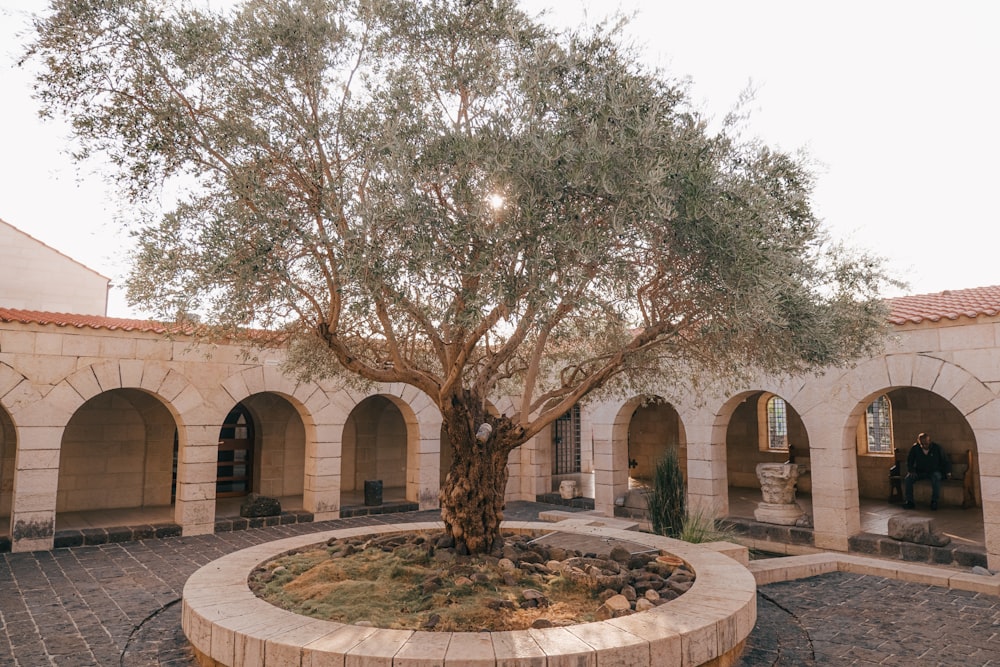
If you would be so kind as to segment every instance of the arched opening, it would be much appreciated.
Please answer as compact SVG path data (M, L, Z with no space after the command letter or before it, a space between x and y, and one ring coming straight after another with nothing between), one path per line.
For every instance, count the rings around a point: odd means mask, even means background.
M781 463L793 461L801 467L796 486L796 496L799 503L808 513L811 507L811 490L809 437L802 419L792 404L782 397L767 391L758 391L745 395L731 415L726 432L726 454L729 491L729 515L752 518L761 499L760 484L756 470L759 463Z
M172 517L171 507L175 492L176 422L167 407L154 396L136 389L115 389L100 394L85 402L71 417L64 431L61 445L56 508L56 529L117 526L170 522Z
M686 484L688 475L686 438L679 414L671 404L658 396L645 399L635 399L627 404L619 414L618 423L626 425L623 434L621 426L617 427L614 442L617 447L625 446L627 453L627 488L622 489L620 483L616 485L615 516L635 518L648 518L646 491L653 486L658 463L671 449L675 452Z
M875 393L867 398L855 432L858 493L862 512L862 529L867 532L886 535L889 517L908 511L902 508L902 479L896 480L899 485L894 489L889 469L899 461L901 476L905 476L907 455L920 433L928 433L933 441L941 445L951 465L952 479L942 482L938 510L931 514L930 482L917 482L913 488L917 507L911 514L933 516L943 532L959 543L981 544L985 539L982 517L982 495L979 481L978 448L974 431L961 411L946 399L933 392L918 387L898 387Z
M16 445L16 433L13 422L6 410L0 407L0 536L9 536L10 528L10 518L12 510L13 482Z
M282 512L302 509L305 470L306 431L304 422L294 405L281 395L269 392L263 392L248 397L234 406L226 416L220 428L216 484L216 516L238 516L240 504L250 492L280 500Z
M372 396L363 400L352 410L345 423L342 442L341 515L346 516L361 513L370 513L407 504L407 425L402 413L393 401L383 396ZM375 493L376 486L381 492Z
M658 399L635 407L629 422L628 433L628 450L629 484L630 488L651 484L657 463L669 449L675 449L686 480L687 474L687 451L683 429L679 415L672 405L664 401Z
M217 459L216 486L216 498L241 497L251 492L253 484L255 428L253 420L247 408L242 403L238 403L225 418L220 429Z

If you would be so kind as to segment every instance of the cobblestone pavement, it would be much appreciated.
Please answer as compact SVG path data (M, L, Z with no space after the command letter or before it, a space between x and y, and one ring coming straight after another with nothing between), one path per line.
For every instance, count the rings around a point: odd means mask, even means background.
M227 553L274 539L340 527L438 519L439 513L431 511L282 526L210 535L58 549L46 552L0 554L0 665L16 667L145 667L149 666L192 667L196 664L180 628L180 598L185 580L197 568ZM744 666L769 665L1000 665L1000 598L878 578L840 573L764 586L758 593L759 619L740 664ZM506 515L509 519L532 520L553 506L535 503L510 503Z
M867 575L833 573L810 578L767 585L758 589L758 623L750 636L740 664L744 667L772 665L837 667L851 665L983 666L1000 664L1000 597L907 582Z

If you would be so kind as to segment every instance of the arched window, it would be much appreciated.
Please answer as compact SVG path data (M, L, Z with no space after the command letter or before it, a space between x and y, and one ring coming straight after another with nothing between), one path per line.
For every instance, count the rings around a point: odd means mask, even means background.
M772 394L766 393L761 396L758 406L758 421L760 436L760 450L765 451L788 451L788 428L787 403L780 397Z
M867 441L867 450L869 454L892 454L894 450L893 442L891 404L887 395L883 394L867 406L865 414Z

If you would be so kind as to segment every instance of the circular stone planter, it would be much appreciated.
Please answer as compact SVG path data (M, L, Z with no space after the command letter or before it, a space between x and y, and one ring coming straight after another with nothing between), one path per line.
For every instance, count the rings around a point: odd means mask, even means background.
M495 632L435 632L383 629L319 620L280 609L256 597L246 583L254 567L281 554L337 538L397 532L443 530L440 521L340 529L288 538L251 547L228 555L203 566L188 579L183 592L182 627L202 667L271 666L322 667L326 665L408 667L430 665L555 667L565 665L648 667L655 665L729 665L736 661L756 620L756 584L750 572L736 561L705 547L649 534L581 524L568 525L534 522L503 522L505 531L538 535L555 532L615 538L666 551L684 560L697 576L692 588L676 599L649 610L614 619L553 628Z

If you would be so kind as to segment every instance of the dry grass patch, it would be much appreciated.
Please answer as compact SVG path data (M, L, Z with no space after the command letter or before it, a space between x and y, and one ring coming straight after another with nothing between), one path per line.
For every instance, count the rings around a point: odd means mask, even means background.
M323 547L284 555L253 571L249 583L257 595L281 608L311 617L351 624L368 624L382 628L446 631L512 630L529 628L542 617L555 626L590 621L600 603L591 587L558 574L526 573L517 569L501 570L498 558L462 556L435 558L433 554L448 552L433 548L433 537L416 533L408 543L387 548L386 542L372 538L358 545L339 541ZM523 603L526 589L540 592L538 606Z

